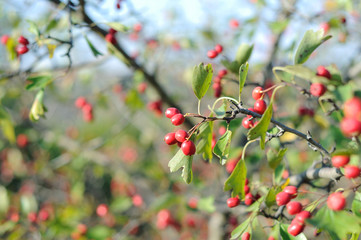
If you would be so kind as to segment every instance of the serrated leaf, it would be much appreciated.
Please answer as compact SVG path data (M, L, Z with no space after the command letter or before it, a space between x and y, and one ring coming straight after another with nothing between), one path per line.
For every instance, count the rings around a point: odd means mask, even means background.
M48 24L45 30L45 32L48 32L53 29L58 25L59 21L59 19L52 19Z
M270 187L272 188L269 190L265 199L265 203L267 207L269 207L273 206L276 202L276 191L274 187Z
M338 86L344 84L336 78L337 79L328 79L323 77L317 76L315 72L312 70L308 68L301 65L289 65L291 66L279 67L275 67L274 66L273 71L277 78L283 81L290 82L294 83L294 77L297 77L304 80L309 81L313 83L321 83L326 85L333 85ZM279 72L280 70L283 74L282 76Z
M1 106L0 107L0 125L2 129L3 135L8 139L10 143L15 143L16 139L14 127L11 117L5 109Z
M204 159L209 160L211 161L213 156L212 151L212 141L213 135L212 137L213 131L213 122L204 122L199 129L199 133L197 137L199 140L196 148L197 154L203 154Z
M285 153L286 153L287 149L288 148L283 148L285 149L280 149L276 156L271 149L267 154L267 158L269 166L273 169L276 169L278 165L279 165L283 158Z
M226 68L233 73L238 74L239 72L240 65L238 61L233 61L231 62L227 60L221 60L222 65Z
M232 231L231 235L231 239L237 239L246 231L250 224L250 218L248 218L244 221Z
M27 90L36 90L44 88L53 81L52 76L48 75L41 75L39 76L31 76L27 78L27 81L31 82L24 88Z
M247 61L246 63L241 65L239 69L239 102L241 102L241 94L243 90L244 85L246 81L246 79L248 72L249 65Z
M212 213L216 211L216 208L214 202L214 197L210 196L211 197L203 198L199 199L198 201L197 208L202 211L210 213Z
M232 197L236 197L238 194L240 197L242 200L245 196L244 188L246 180L247 172L247 170L245 162L242 158L237 164L233 171L226 181L224 185L224 191L228 191L232 190Z
M106 22L105 24L117 31L122 32L126 32L130 29L128 27L120 23L116 22Z
M171 172L174 172L178 170L182 167L184 168L182 172L182 176L185 182L189 184L192 180L192 156L186 156L180 148L173 158L169 161L168 166L169 167Z
M352 204L352 211L356 216L361 217L361 193L359 192L355 192L355 196L353 201Z
M318 228L328 232L332 235L336 236L340 239L346 239L347 235L353 233L359 233L361 230L361 218L358 217L348 212L344 211L333 211L325 206L319 210L315 216L307 220L307 222Z
M40 31L38 27L35 22L31 21L32 20L27 20L27 21L29 24L29 30L28 28L29 32L30 32L37 36L38 38L40 35Z
M202 63L198 64L200 65L194 67L193 71L192 82L192 87L195 94L198 99L201 100L208 90L212 80L213 72L212 66L211 64L205 65Z
M34 101L32 106L30 110L29 117L31 121L36 121L40 119L40 117L45 117L45 112L47 111L43 103L44 91L45 90L40 90L37 94Z
M98 51L91 42L86 35L84 36L86 41L92 52L95 57L100 56L98 55L102 56L103 54Z
M249 44L242 43L239 47L236 54L235 60L238 62L239 66L247 62L250 57L253 50L253 45L249 45Z
M217 142L213 149L213 153L219 158L222 165L224 165L228 159L230 146L232 134L233 133L229 130L227 130L221 137Z
M143 108L144 104L142 100L139 95L138 91L135 90L135 89L131 89L133 90L128 91L127 95L125 99L125 102L127 106L134 110Z
M298 234L300 235L294 236L290 235L287 230L287 229L289 225L283 224L281 224L280 227L280 234L282 238L282 240L307 240L306 236L302 233Z
M294 64L301 64L307 61L307 60L314 50L324 42L331 38L333 36L327 35L329 36L324 36L324 32L322 29L315 32L312 30L308 30L305 34L298 47L294 58Z

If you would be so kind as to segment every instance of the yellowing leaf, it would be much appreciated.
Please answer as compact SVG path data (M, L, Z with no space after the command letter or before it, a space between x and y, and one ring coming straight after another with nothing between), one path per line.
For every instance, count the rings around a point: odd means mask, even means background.
M54 54L54 52L57 46L54 44L47 44L47 46L49 54L49 58L52 59Z

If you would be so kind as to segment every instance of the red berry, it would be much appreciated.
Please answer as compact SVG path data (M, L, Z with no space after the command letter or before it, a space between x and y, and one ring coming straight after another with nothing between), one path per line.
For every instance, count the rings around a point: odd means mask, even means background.
M246 177L245 184L246 185L250 184L249 183L249 181Z
M232 198L228 198L227 200L227 204L229 208L232 208L238 206L240 203L240 201L238 197L234 197Z
M30 212L29 214L28 212L27 218L29 221L33 223L36 222L37 218L37 216L35 212Z
M141 23L138 23L134 24L133 28L135 32L140 32L142 29L142 24Z
M283 192L285 192L291 195L292 199L297 197L297 188L294 186L286 186L283 190Z
M182 142L186 141L186 137L187 139L189 135L188 134L186 131L179 129L181 130L177 130L175 133L175 139L179 142L184 143Z
M301 116L305 116L307 115L313 117L314 115L314 111L311 109L309 109L305 107L300 107L298 110L298 114Z
M83 108L87 103L86 99L83 97L78 97L75 102L75 106L78 108Z
M327 200L327 205L331 210L338 211L343 210L346 205L346 200L342 193L340 192L336 192L331 194L330 194Z
M82 112L85 114L91 114L93 110L93 106L89 103L86 102L83 106L82 108Z
M255 112L260 114L262 115L265 111L267 107L267 106L266 102L262 99L258 99L258 101L257 99L254 105L254 110Z
M22 55L28 52L29 50L27 46L23 45L20 45L16 47L16 52L19 54L17 55Z
M324 34L325 34L329 31L330 27L329 23L325 22L323 23L321 23L320 28L324 30Z
M253 89L252 94L253 99L257 100L261 98L263 94L263 88L261 87L257 87Z
M227 130L225 126L220 126L220 127L218 131L219 135L221 135L221 136L225 134Z
M294 221L298 223L303 225L305 221L305 219L307 219L311 217L311 213L308 211L303 211L299 213L295 216L295 217Z
M188 202L188 206L193 209L196 209L198 204L198 199L193 197L191 198L190 198Z
M117 41L114 35L115 34L111 34L109 33L105 36L105 40L110 43L114 45L115 43L116 45Z
M0 38L2 39L0 40L3 45L6 45L10 37L8 36L10 35L4 35Z
M116 6L117 9L120 9L121 7L120 3L117 3Z
M166 209L161 209L157 215L157 228L160 229L165 229L172 221L172 219L170 211Z
M322 96L326 91L327 90L325 86L321 83L312 83L310 87L310 91L311 95L318 97Z
M244 117L246 118L243 118L242 122L242 126L247 129L249 129L253 127L253 123L252 119L251 122L248 117Z
M239 23L238 20L234 19L231 19L229 22L230 27L233 29L235 29L239 27Z
M177 126L181 125L184 121L185 119L183 115L179 113L177 114L175 114L171 119L172 124L176 126Z
M355 119L349 118L345 118L341 121L340 126L340 128L343 134L347 137L351 137L360 135L361 131L361 122Z
M291 224L288 228L288 233L294 236L296 236L300 234L302 232L303 232L305 226L304 225L296 224Z
M193 142L194 141L187 140L189 141L184 141L181 146L181 148L184 154L188 156L194 155L196 151L196 148Z
M109 30L109 34L114 35L117 31L115 29L111 28Z
M250 192L250 188L247 184L246 186L245 184L244 189L245 194L248 194Z
M344 173L346 178L355 178L359 177L360 173L360 168L357 166L352 165L348 165L344 167Z
M238 159L231 159L227 161L226 166L226 170L228 173L232 173L238 162Z
M287 210L290 215L294 215L300 213L302 210L302 204L299 202L289 202L286 206Z
M345 102L344 107L344 113L346 118L353 118L361 121L361 99L357 97L354 97L349 100Z
M97 215L101 217L103 217L107 215L108 211L108 206L105 204L102 204L98 205L98 206L96 210Z
M170 108L169 108L165 111L165 115L167 118L171 118L175 115L181 112L176 108L172 107Z
M141 82L137 87L138 92L141 94L143 94L147 88L147 83L145 82Z
M84 235L87 231L87 226L84 224L78 224L77 226L77 230L80 234Z
M134 195L132 198L132 202L134 206L139 207L143 205L143 201L142 197L138 194Z
M337 168L343 167L344 166L349 163L350 159L350 156L346 155L335 155L337 156L333 156L331 160L332 161L332 165Z
M93 115L90 111L90 113L83 113L83 118L85 122L89 122L93 121Z
M207 53L208 58L211 58L212 59L218 56L218 55L217 51L213 50L209 50Z
M331 75L329 71L323 66L318 66L317 69L317 74L315 75L320 76L330 79L331 79Z
M221 77L220 76L216 76L213 81L214 83L212 86L212 87L215 91L217 87L218 89L218 86L216 86L221 84Z
M172 145L178 142L175 137L175 133L173 132L166 134L164 138L165 143L169 145Z
M276 201L278 206L286 205L289 201L290 203L291 197L291 195L285 192L281 192L277 194L276 197Z
M23 45L28 45L29 43L28 39L21 35L18 39L18 42Z
M245 200L244 200L246 205L250 205L254 202L254 198L252 194L250 193L249 193L245 195Z
M227 76L228 71L225 69L221 69L218 73L218 77L223 78L226 74Z
M274 240L276 239L272 236L271 236L267 239L270 240Z
M19 147L22 148L26 147L28 144L29 143L27 135L23 134L19 134L16 139L16 142Z
M49 216L49 212L45 209L41 209L40 211L39 209L38 217L36 218L40 219L38 220L43 222L48 220L50 215Z
M222 87L220 83L214 83L213 85L214 93L214 97L219 98L221 95L222 91Z
M215 47L215 51L219 54L223 51L223 46L219 44L218 43Z
M243 233L241 240L249 240L250 238L250 233L248 232L244 232L246 233Z

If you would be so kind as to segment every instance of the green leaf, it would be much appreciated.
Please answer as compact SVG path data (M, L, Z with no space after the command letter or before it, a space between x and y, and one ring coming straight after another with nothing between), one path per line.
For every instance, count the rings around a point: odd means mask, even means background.
M95 57L99 56L100 55L102 56L103 54L98 51L90 41L86 35L84 36L86 41L92 52Z
M7 212L9 208L10 203L8 194L6 188L4 186L0 186L0 213L3 214L7 213Z
M273 206L276 202L276 191L275 187L270 187L272 188L268 191L265 201L266 206L269 207Z
M353 201L352 204L352 211L356 216L361 217L361 193L359 192L355 192L355 196Z
M314 50L324 42L331 38L333 36L327 35L329 36L324 36L324 32L322 29L315 32L312 30L308 30L305 34L299 45L294 58L294 64L301 64L307 61L307 60Z
M273 169L276 169L278 165L279 165L283 158L287 150L287 148L283 148L285 149L280 149L276 156L272 150L270 150L267 154L267 158L269 166Z
M227 60L221 60L221 62L223 65L225 67L233 73L238 74L239 72L240 65L238 61L233 61L231 62Z
M214 154L219 158L222 165L224 165L226 162L229 155L230 144L231 142L232 132L229 130L227 130L220 138L217 142L213 149Z
M236 54L235 60L238 62L239 66L247 62L250 57L253 50L253 45L251 45L243 43L239 47Z
M246 220L242 222L239 226L232 231L231 235L231 239L237 239L246 231L250 224L250 218L247 218Z
M48 32L53 29L58 25L59 21L59 19L52 19L48 24L45 30L45 32Z
M27 81L31 82L24 88L27 90L38 90L44 88L53 81L52 76L48 75L40 75L38 76L31 76L27 78Z
M10 143L15 143L16 139L13 122L12 121L11 117L5 109L1 105L0 108L0 125L2 129L3 135L7 138Z
M29 30L28 28L29 32L30 32L37 36L38 38L40 35L40 31L38 27L35 22L31 21L32 20L27 20L27 21L29 24Z
M127 95L125 99L125 102L127 106L134 110L143 108L144 104L142 100L139 95L138 91L135 90L135 89L131 89L133 90L128 91Z
M302 233L301 233L295 237L289 234L287 230L287 229L289 225L283 224L281 224L280 227L280 233L282 240L307 240L306 236Z
M274 172L274 176L275 184L279 184L281 182L283 173L285 169L285 166L281 164L282 165L278 165L278 168L277 166Z
M239 102L241 102L241 94L243 90L244 84L245 84L248 71L248 70L249 65L247 61L246 63L241 65L239 69Z
M192 83L192 87L195 94L198 99L201 100L206 93L211 83L213 72L212 66L211 64L205 65L202 63L198 64L200 65L194 67L193 72Z
M171 172L174 172L178 170L182 167L184 168L182 174L182 176L185 182L189 184L192 180L192 156L186 156L181 149L179 149L175 156L169 161L168 166L169 167Z
M197 154L203 154L203 158L211 161L213 156L212 151L212 142L213 126L213 122L204 122L199 129L200 132L199 133L197 137L198 140L199 138L199 141L196 148Z
M244 188L246 180L247 172L247 168L244 160L242 158L237 164L235 168L224 184L224 191L228 191L232 190L232 197L234 197L238 195L240 195L240 199L243 199L245 195Z
M47 111L43 103L44 91L45 90L40 90L37 94L34 101L32 106L30 110L29 117L31 121L36 121L40 119L40 117L45 117L45 112Z
M212 213L216 211L216 208L214 202L214 197L210 196L211 197L203 198L199 199L198 202L197 208L202 211L210 213Z
M90 227L86 233L86 235L87 239L102 240L106 239L112 235L112 229L106 226L98 225L96 226Z
M328 232L332 235L336 236L340 239L346 239L347 235L351 233L359 233L361 230L361 219L358 217L348 212L344 211L333 211L325 206L319 210L315 216L307 220L307 222L318 228Z
M315 72L312 70L308 68L301 65L289 65L291 66L279 67L275 67L274 66L273 71L277 79L288 82L290 82L294 83L294 77L297 77L304 80L313 82L314 83L321 83L326 85L333 85L338 86L344 84L340 81L336 79L338 78L332 79L328 79L323 77L317 76ZM278 71L284 72L282 76L279 72Z
M17 43L13 38L9 38L7 42L6 43L6 47L9 57L10 60L15 60L17 56L16 47Z
M116 22L109 22L105 23L105 24L117 31L122 32L126 32L130 29L128 27L120 23Z
M285 20L274 22L269 23L269 26L274 34L279 34L285 30L288 25L289 21L290 20L286 19Z
M107 42L107 48L110 54L112 54L125 64L125 65L130 66L130 64L127 58L112 44Z

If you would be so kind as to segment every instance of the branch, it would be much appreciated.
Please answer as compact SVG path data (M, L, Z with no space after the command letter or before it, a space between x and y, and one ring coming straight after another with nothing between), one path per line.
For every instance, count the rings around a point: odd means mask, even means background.
M314 180L322 178L326 179L330 179L335 181L341 178L343 175L340 170L341 169L331 167L327 167L315 168L312 167L297 175L291 176L290 179L290 185L299 186L303 183L306 183L311 181Z

